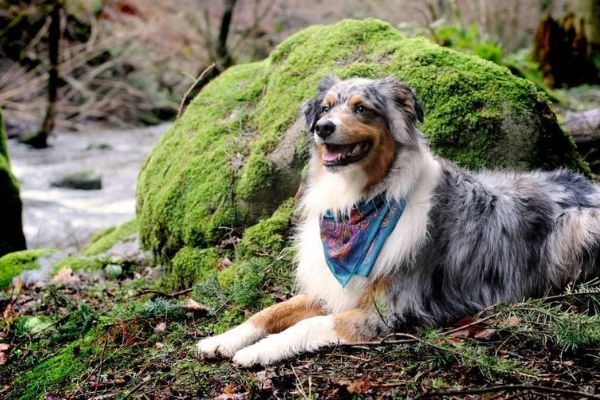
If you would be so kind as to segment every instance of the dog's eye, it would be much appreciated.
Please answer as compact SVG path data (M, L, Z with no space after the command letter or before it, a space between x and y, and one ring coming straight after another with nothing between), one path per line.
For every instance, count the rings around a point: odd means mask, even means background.
M323 114L328 112L330 108L329 107L328 105L322 105L321 108L321 113Z
M356 113L365 113L363 112L367 111L366 107L362 105L360 105L355 109Z

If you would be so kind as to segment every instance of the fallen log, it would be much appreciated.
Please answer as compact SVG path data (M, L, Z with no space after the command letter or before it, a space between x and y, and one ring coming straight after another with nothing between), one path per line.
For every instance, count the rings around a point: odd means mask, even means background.
M573 139L578 146L583 145L590 145L597 142L600 142L600 108L579 112L567 112L565 118L565 125L570 134L572 135Z

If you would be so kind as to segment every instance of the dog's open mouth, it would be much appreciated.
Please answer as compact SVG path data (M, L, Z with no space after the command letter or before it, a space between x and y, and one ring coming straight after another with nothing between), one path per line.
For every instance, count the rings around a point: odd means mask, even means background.
M341 166L350 164L359 161L367 155L371 147L371 143L367 141L357 143L344 145L336 144L325 144L325 150L322 155L322 158L325 166Z

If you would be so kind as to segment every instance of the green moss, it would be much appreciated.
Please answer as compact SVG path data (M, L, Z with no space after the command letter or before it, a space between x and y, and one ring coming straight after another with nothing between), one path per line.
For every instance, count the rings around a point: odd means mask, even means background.
M53 266L52 273L54 274L58 273L61 269L70 269L73 271L94 271L101 270L107 265L113 263L113 260L106 258L101 258L90 256L74 255L67 257L58 262Z
M58 354L44 361L37 365L30 371L24 373L16 377L13 383L13 393L23 400L32 399L39 399L42 394L54 392L63 392L81 376L87 368L86 359L79 344L77 342L67 346Z
M35 250L27 250L10 253L0 258L0 289L1 289L7 286L11 283L13 278L25 270L33 269L37 269L40 267L38 260L42 257L55 253L56 249L37 249Z
M242 259L246 259L253 256L270 254L275 256L283 249L287 241L287 237L291 224L291 218L295 204L294 199L288 199L274 212L272 216L261 221L255 225L246 229L241 242L237 248L237 254Z
M263 154L253 154L249 160L237 186L237 191L238 195L245 199L252 198L255 193L270 188L274 172L274 164L265 158Z
M508 69L477 57L440 47L422 38L407 39L385 22L368 19L363 21L347 20L328 26L312 26L295 34L282 43L264 61L231 67L203 89L190 105L185 113L162 138L146 161L138 181L137 208L141 243L168 265L182 247L210 248L217 245L232 232L243 232L243 242L237 256L244 258L266 249L275 249L285 245L286 233L262 220L271 216L285 200L294 196L299 185L306 152L298 149L306 143L300 109L303 102L315 95L318 83L326 74L335 74L343 78L362 76L376 78L393 74L415 89L425 108L425 121L421 126L435 152L469 168L495 167L521 169L565 167L588 173L588 169L577 153L570 139L560 128L543 95L538 92L534 84L511 75Z
M172 261L171 266L172 271L178 281L176 286L186 288L191 286L195 282L204 280L216 274L220 258L218 253L214 248L200 249L189 246L184 246L175 256Z
M97 255L108 250L117 243L137 233L137 220L133 219L116 227L111 227L94 235L87 246L82 250L82 254L88 256Z

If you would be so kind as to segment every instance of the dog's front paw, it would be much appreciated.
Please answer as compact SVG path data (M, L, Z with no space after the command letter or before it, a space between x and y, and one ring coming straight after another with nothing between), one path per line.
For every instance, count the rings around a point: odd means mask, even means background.
M243 348L235 353L232 359L234 363L242 367L249 367L255 365L268 365L285 359L294 355L294 352L289 349L284 343L280 343L277 339L281 339L281 335L272 335L250 346Z
M207 358L214 358L220 356L230 358L239 350L255 342L264 336L265 332L260 328L248 323L244 323L226 332L219 335L203 339L198 342L197 348L200 355Z
M222 340L222 335L210 337L200 340L197 344L198 353L202 356L208 358L214 358L220 356L230 358L235 352L236 348L232 346L232 344Z
M266 365L274 362L274 360L270 360L268 356L264 353L264 349L260 349L258 345L253 345L240 350L236 352L232 359L233 362L239 366L244 367L250 367L256 365Z

